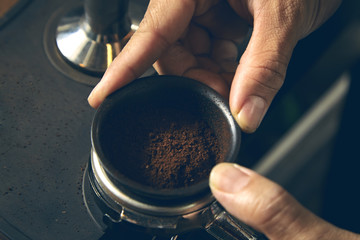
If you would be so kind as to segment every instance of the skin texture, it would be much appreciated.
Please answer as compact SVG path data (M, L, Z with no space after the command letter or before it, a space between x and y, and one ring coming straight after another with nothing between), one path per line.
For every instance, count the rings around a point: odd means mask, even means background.
M360 240L360 235L338 228L318 217L302 206L288 193L280 186L273 182L259 175L251 170L234 164L226 163L216 165L210 174L210 186L213 194L226 210L234 216L263 233L270 239L279 240L284 239L291 239L298 240L302 239L311 240L317 240L321 239L332 240Z
M94 89L88 100L92 107L97 108L107 95L140 76L156 61L154 66L160 74L171 74L180 75L196 79L207 84L229 99L230 107L233 114L243 131L251 133L255 131L259 125L274 97L282 85L286 74L286 70L293 50L298 40L306 36L322 24L338 7L340 0L302 0L231 0L227 1L221 0L151 0L144 18L137 31L119 55L109 67L98 86ZM249 26L253 26L253 33L247 48L239 62L237 61L236 44L240 42L247 32Z
M282 86L292 52L298 41L314 31L336 11L341 0L180 0L151 0L144 18L136 32L107 70L99 84L95 87L88 99L90 106L97 108L108 95L142 75L152 64L159 74L173 74L192 78L207 84L228 99L232 113L242 130L249 133L254 132L260 124L275 95ZM214 195L227 211L247 224L264 233L271 239L348 239L360 239L359 235L340 229L319 218L307 210L278 185L248 169L235 165L222 163L216 166L210 176L210 186ZM237 44L241 43L250 26L254 28L248 45L239 62L237 54Z

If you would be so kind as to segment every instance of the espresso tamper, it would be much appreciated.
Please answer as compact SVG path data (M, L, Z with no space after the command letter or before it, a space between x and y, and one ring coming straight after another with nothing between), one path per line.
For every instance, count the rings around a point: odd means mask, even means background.
M131 36L135 29L131 29L131 23L128 14L128 0L108 0L104 1L98 0L85 0L84 5L83 12L76 16L72 13L66 15L61 19L57 28L56 39L57 46L61 54L68 62L81 70L88 71L94 73L103 73L115 57L121 50Z
M81 2L72 1L61 6L50 18L45 28L44 39L44 44L45 50L52 64L61 72L76 81L89 85L96 85L104 73L115 57L119 54L138 27L145 13L148 4L148 0L85 0ZM142 76L147 76L155 73L154 68L149 68Z

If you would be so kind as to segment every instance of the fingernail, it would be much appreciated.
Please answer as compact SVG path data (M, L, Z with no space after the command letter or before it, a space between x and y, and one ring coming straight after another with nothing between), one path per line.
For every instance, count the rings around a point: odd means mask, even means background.
M248 183L250 178L248 174L243 171L238 165L229 163L223 163L215 166L212 170L210 176L210 187L214 190L233 194L238 192L242 190L244 186Z
M237 120L240 126L244 131L248 132L252 132L256 130L259 126L265 114L266 110L265 108L266 106L264 99L257 96L252 96L248 98L237 116Z
M100 98L98 92L97 94L98 88L99 87L95 86L89 95L87 99L88 103L94 108L97 108L99 105L100 104L99 101Z
M89 95L87 99L89 101L91 101L92 95L93 97L93 93L95 89L96 88L94 88Z
M94 92L95 88L94 88L89 95L87 99L87 100L90 105L90 106L94 107L95 103L94 102L94 98L93 100L94 96Z

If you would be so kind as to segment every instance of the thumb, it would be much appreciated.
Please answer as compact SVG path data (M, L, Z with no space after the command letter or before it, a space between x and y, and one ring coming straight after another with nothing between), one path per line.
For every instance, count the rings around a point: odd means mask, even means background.
M278 185L248 169L229 163L223 163L214 167L210 176L210 185L212 192L215 197L230 214L257 230L265 234L268 238L273 239L337 239L329 237L336 235L336 228L313 214L302 206L289 194L284 189Z
M295 28L288 27L282 22L271 15L260 12L254 20L254 26L251 38L246 50L241 58L232 83L230 94L230 108L235 118L243 131L250 133L257 129L274 97L282 85L285 78L287 68L294 48L299 38Z

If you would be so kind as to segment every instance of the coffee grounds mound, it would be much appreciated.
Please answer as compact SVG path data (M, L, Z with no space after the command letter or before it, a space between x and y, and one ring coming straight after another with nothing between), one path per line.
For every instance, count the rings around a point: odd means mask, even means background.
M205 122L196 121L192 124L180 125L176 123L172 123L169 129L154 129L154 131L149 133L149 143L144 150L147 154L148 160L143 162L140 168L143 169L144 175L150 183L151 186L157 188L172 188L185 187L208 177L211 167L216 164L216 155L218 151L216 142L217 140L210 130L210 128L206 126Z
M187 187L207 178L209 175L212 167L218 162L221 154L217 137L205 121L200 120L191 114L185 111L170 109L161 109L148 114L143 113L141 117L128 123L126 128L121 129L118 139L114 141L116 144L113 149L116 153L117 158L122 162L117 166L121 173L135 181L148 186L158 189L174 189L183 187Z

